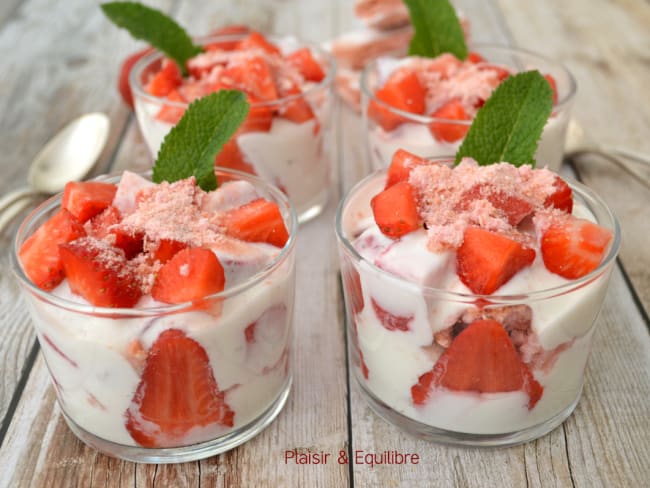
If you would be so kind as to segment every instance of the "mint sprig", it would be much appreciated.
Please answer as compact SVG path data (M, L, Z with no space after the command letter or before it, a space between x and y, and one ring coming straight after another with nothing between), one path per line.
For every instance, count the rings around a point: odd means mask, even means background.
M129 2L111 2L101 4L101 8L107 17L116 25L127 30L134 38L143 40L164 53L178 64L183 76L187 76L186 61L203 52L203 48L194 44L185 30L172 19L158 10L151 8L139 3Z
M223 146L233 135L248 115L249 106L244 93L234 90L221 90L216 93L208 95L194 102L190 105L177 125L172 128L163 141L153 168L153 181L157 183L164 181L172 182L192 176L196 177L197 183L204 191L211 191L217 187L214 165L215 156L219 153Z
M550 83L537 71L528 71L511 76L499 85L478 112L465 138L456 155L455 161L457 165L464 156L472 157L481 165L503 162L508 162L516 166L527 164L535 166L534 156L544 127L551 113L553 104Z
M414 34L409 47L409 55L433 58L445 53L450 53L462 60L466 59L468 53L463 30L454 8L448 0L403 0L409 10L411 22L414 28Z

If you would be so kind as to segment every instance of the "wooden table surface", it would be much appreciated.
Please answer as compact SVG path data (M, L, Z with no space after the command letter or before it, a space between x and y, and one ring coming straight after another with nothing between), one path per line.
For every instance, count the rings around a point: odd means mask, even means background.
M322 216L300 228L299 238L293 374L295 387L283 412L262 434L233 451L198 462L175 465L140 465L111 459L88 448L75 438L63 421L18 287L9 270L8 255L18 219L0 235L0 420L0 486L126 486L379 487L445 486L498 487L546 486L625 487L648 486L650 475L650 282L650 191L597 156L585 156L575 163L579 177L603 196L621 221L623 245L600 317L582 399L574 414L560 427L538 441L507 449L450 448L413 439L380 419L368 408L348 373L344 336L344 316L332 219L338 199L364 171L357 117L344 107L339 114L331 201ZM75 116L88 111L104 111L113 122L108 144L95 173L150 166L151 162L135 120L114 89L120 60L141 45L103 19L96 0L2 0L0 7L0 181L0 194L24 183L29 162L48 138ZM650 3L642 0L549 0L537 3L512 0L467 0L457 3L470 20L474 39L519 45L563 61L575 75L580 89L573 112L590 139L650 154ZM169 12L195 35L232 22L247 23L261 31L294 35L320 43L354 27L351 0L146 0L148 4ZM375 466L336 463L337 454L351 450L379 453L389 450L420 455L419 465ZM284 452L293 449L332 453L328 464L299 466L285 463ZM650 177L650 169L635 167Z

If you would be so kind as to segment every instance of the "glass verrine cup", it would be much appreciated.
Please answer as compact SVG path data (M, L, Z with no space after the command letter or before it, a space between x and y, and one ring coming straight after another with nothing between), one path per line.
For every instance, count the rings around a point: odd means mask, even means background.
M395 250L385 252L380 261L381 243L362 232L374 224L369 200L385 186L386 170L379 170L359 182L340 203L336 218L336 230L347 315L348 352L352 370L363 395L373 409L386 420L409 433L424 439L448 444L474 446L507 446L529 441L548 433L570 416L579 401L596 322L620 245L620 230L616 219L603 201L589 189L578 183L571 183L575 207L574 215L590 219L613 232L612 245L596 270L577 280L562 280L563 284L514 295L480 295L430 287L387 271L418 268L417 254L428 253L410 240L409 255L397 255ZM424 401L419 388L448 363L439 360L463 328L477 319L491 319L503 324L518 356L532 374L520 389L489 391L449 389L441 384L430 383ZM535 402L527 389L534 379L543 389ZM456 273L453 258L450 264L430 273ZM477 352L475 357L469 353L463 359L470 363L486 359ZM362 256L361 246L365 255L376 252L372 259ZM539 256L533 266L544 266Z
M23 243L39 226L61 208L61 194L49 199L31 213L16 232L11 265L22 289L57 396L59 405L70 428L86 444L108 455L137 462L174 463L201 459L229 450L252 438L272 422L283 408L291 388L290 358L295 284L295 240L297 225L295 212L282 192L257 177L232 170L217 169L217 178L246 181L252 184L260 196L277 203L290 236L286 244L271 261L247 279L199 301L175 305L152 306L156 301L145 301L142 308L106 308L92 306L80 297L69 295L65 281L53 292L47 292L34 285L26 275L17 252ZM169 412L168 422L175 429L171 435L159 435L154 442L130 426L131 418L157 435L156 426L138 411L137 404L147 393L155 400L169 394L165 391L149 391L153 385L144 383L143 373L162 335L190 346L203 364L208 364L217 387L202 397L202 406L214 401L219 407L218 418L196 425L195 418L179 418L178 411ZM196 370L189 366L173 370L157 369L156 385L195 380L182 373ZM118 182L119 176L103 177L103 181ZM238 264L223 262L224 267Z
M314 45L298 42L295 38L272 39L285 55L303 47L307 47L326 75L320 82L307 82L302 92L267 102L251 102L249 117L231 141L225 147L216 161L217 165L256 174L276 186L289 195L297 211L299 222L303 222L316 216L321 212L327 201L330 176L331 128L335 64L331 55ZM170 98L153 96L144 89L152 75L160 70L164 57L162 53L155 51L139 60L130 73L129 80L133 95L135 111L139 126L154 159L165 136L180 119L189 104L178 96ZM223 35L198 38L197 42L203 45L233 45L247 35ZM175 94L182 93L186 89L190 99L208 94L202 87L197 94L196 86L179 87ZM183 83L192 83L195 79L191 77Z
M413 114L394 107L378 99L375 95L393 69L397 67L400 59L394 58L380 58L368 64L362 73L360 85L362 96L362 118L367 160L373 169L388 167L395 151L401 148L422 157L437 157L454 154L460 146L472 121L435 118L431 116ZM518 72L537 69L543 75L552 75L557 87L557 100L554 104L552 113L543 131L535 158L539 167L548 166L551 170L558 171L561 165L564 149L565 137L571 109L576 91L576 82L570 72L561 64L545 57L522 49L486 44L471 45L471 51L479 54L490 64L505 66ZM399 121L385 128L371 115L373 106L389 114L392 120Z

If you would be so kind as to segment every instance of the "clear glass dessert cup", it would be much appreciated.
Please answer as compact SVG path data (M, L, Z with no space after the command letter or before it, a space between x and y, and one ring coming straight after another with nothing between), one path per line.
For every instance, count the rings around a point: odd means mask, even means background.
M366 66L362 73L360 84L362 96L362 120L367 160L373 170L383 168L389 165L395 151L401 148L422 157L437 157L456 153L472 121L435 118L430 116L413 114L396 108L376 98L375 94L387 75L381 68L381 60L374 60ZM518 72L530 70L539 70L542 75L550 75L556 80L558 99L553 108L552 114L543 130L536 155L536 160L540 167L544 165L557 172L561 166L564 150L565 136L576 91L576 80L563 65L546 57L521 49L504 46L485 44L477 44L469 47L471 51L477 53L490 63L510 67ZM369 109L371 102L402 122L391 130L386 130L369 115ZM438 140L432 133L432 129L458 135L453 137L454 141Z
M302 93L283 97L275 101L251 103L249 115L255 117L260 114L274 113L269 130L253 128L239 131L234 137L237 148L229 146L219 160L218 165L256 174L286 192L296 209L299 222L304 222L318 216L328 201L332 151L332 132L331 127L335 63L331 55L314 45L299 42L294 38L272 39L286 54L302 47L308 47L325 72L325 78L317 83L311 82ZM154 51L137 62L130 73L129 81L133 94L136 117L141 131L151 154L155 158L165 136L180 118L189 104L151 95L144 89L151 74L159 70L164 57L162 53ZM314 117L299 123L280 116L292 107L306 104L311 108ZM200 37L196 41L203 45L214 43L233 43L243 39L246 34Z
M530 441L548 433L570 416L581 397L585 369L592 344L596 320L604 298L620 244L620 230L616 219L603 201L589 189L578 183L571 183L575 203L584 207L595 222L613 232L611 247L599 267L583 277L552 288L532 290L527 294L482 296L424 286L380 268L359 254L353 243L363 229L363 219L372 219L370 199L383 188L386 180L386 170L378 170L357 184L341 202L336 215L336 228L347 317L347 342L351 368L362 393L373 410L390 423L419 438L451 445L480 446L508 446ZM416 401L417 391L413 389L427 372L431 372L445 349L440 344L441 337L435 334L436 324L444 323L466 325L478 317L492 319L504 324L519 355L544 390L533 406L525 386L516 391L491 392L451 390L442 385L434 385L425 402ZM397 309L410 316L410 327L400 329L399 317L387 326L385 309Z
M290 236L285 246L271 262L245 281L194 303L130 309L104 308L56 296L35 286L26 275L17 253L23 243L39 226L60 209L61 194L50 198L31 213L17 230L12 255L12 267L23 292L64 418L72 431L86 444L110 456L132 461L151 463L177 463L205 458L231 449L254 437L273 421L283 408L291 390L290 349L292 331L295 279L295 245L297 222L295 211L283 193L257 177L236 171L217 169L217 178L248 181L254 185L260 195L278 204ZM164 333L187 338L204 350L218 388L215 397L202 400L222 402L220 421L188 428L180 424L178 435L165 438L165 447L143 447L126 426L128 419L137 414L134 408L148 349ZM167 370L157 377L159 382L188 381L177 372ZM254 342L248 341L248 328L264 326L264 334L256 333ZM103 177L103 181L118 182L119 176Z

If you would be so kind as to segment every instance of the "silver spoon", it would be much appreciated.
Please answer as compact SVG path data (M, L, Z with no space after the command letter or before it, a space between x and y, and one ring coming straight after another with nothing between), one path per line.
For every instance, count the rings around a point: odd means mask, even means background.
M110 125L110 119L103 113L90 113L81 116L71 122L48 142L35 157L29 169L27 180L29 185L12 191L0 198L0 213L20 200L42 194L52 194L62 191L66 182L74 180L81 180L88 174L105 146L108 136ZM2 218L0 222L4 224L7 218ZM14 216L19 212L15 210L11 212ZM24 201L21 209L25 207Z

